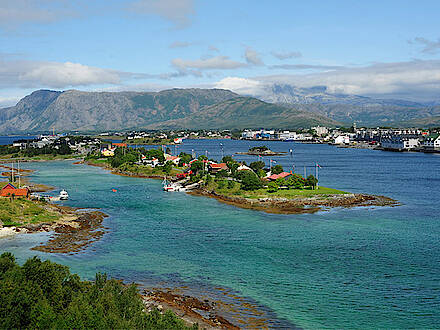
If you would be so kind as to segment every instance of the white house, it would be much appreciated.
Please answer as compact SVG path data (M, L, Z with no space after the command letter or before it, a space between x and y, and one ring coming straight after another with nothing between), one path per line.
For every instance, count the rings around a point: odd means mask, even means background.
M381 141L381 147L385 149L394 150L410 150L415 148L419 146L420 142L418 138L414 138L397 136L392 136L390 137L382 138Z
M349 136L344 135L340 135L338 136L334 139L334 143L337 144L348 144L350 143L350 139Z
M426 149L440 149L440 134L434 134L436 135L431 135L425 138L423 142L423 147Z

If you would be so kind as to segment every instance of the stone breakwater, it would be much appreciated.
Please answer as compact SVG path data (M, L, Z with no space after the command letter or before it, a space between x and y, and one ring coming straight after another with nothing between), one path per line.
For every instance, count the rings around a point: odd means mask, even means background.
M338 207L348 208L353 207L393 206L401 205L397 201L388 197L364 194L339 194L310 197L299 197L290 199L284 198L265 198L253 199L234 196L228 196L219 194L214 191L199 189L187 193L192 195L209 197L214 198L221 202L238 207L262 211L269 213L282 214L293 214L314 213L321 210Z

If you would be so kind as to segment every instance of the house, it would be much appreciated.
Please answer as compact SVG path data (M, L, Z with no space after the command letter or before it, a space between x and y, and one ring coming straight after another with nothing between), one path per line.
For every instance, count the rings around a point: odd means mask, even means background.
M253 170L249 167L243 164L241 164L237 169L237 171L247 170L251 170L251 171Z
M273 174L265 178L270 181L274 181L281 178L285 179L289 176L292 175L292 172L283 172L279 174Z
M222 170L228 170L227 164L225 163L211 163L208 165L208 169L210 173L214 174Z
M0 196L3 197L8 197L12 196L19 197L23 197L28 198L30 194L30 190L27 188L16 188L15 186L10 183L9 183L3 187L0 191Z
M105 149L101 150L101 152L102 156L106 157L110 157L114 156L114 149Z
M171 155L166 154L164 155L165 157L165 161L169 161L173 162L177 167L178 163L179 165L180 157L176 156L173 156Z
M142 161L144 165L148 165L152 167L153 168L154 168L159 164L159 160L157 158L153 158L151 159L143 159Z
M425 138L423 142L423 147L426 149L440 149L440 134L433 134L435 135L431 135Z
M115 147L127 147L127 144L125 143L112 143L112 146Z
M334 140L334 144L348 144L350 143L350 139L349 136L344 135L341 135L337 136Z
M395 151L409 150L413 149L419 146L419 142L420 143L418 138L410 137L405 137L397 135L382 138L380 144L383 149L388 150L397 150Z

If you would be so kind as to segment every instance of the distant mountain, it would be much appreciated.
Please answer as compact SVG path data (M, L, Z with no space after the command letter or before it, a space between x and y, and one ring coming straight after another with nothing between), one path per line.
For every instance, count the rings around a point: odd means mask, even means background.
M309 127L314 124L333 125L337 123L321 115L297 110L293 107L280 106L266 103L250 97L242 97L228 90L218 89L172 89L159 92L85 92L74 90L62 92L43 90L36 91L19 101L15 107L0 109L0 133L7 134L25 132L42 132L54 129L58 131L78 131L89 132L163 127L196 128L204 128L267 127L276 127L280 124L284 127ZM228 122L224 119L217 116L228 116ZM228 105L227 100L232 100Z
M265 101L280 104L294 105L299 109L323 115L350 126L354 121L360 126L382 126L403 125L415 120L423 118L427 119L432 116L440 115L440 107L436 101L428 103L421 103L404 100L390 99L377 99L365 96L329 93L326 86L318 86L307 88L301 88L286 84L272 84L255 94L253 96Z
M177 120L170 120L163 122L149 125L149 128L159 128L163 129L176 128L186 128L193 129L202 128L211 129L215 128L220 129L234 129L255 128L264 127L268 128L291 129L309 127L318 125L335 126L341 124L324 116L306 111L299 110L292 106L285 106L267 103L256 98L244 97L237 97L213 105L202 108L194 112L190 116Z

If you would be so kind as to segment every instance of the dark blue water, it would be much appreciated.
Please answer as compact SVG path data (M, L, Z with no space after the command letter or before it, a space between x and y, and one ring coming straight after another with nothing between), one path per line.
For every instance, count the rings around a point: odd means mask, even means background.
M33 139L37 137L35 136L25 135L27 136L0 136L0 145L8 145L13 143L16 141L24 139Z
M102 169L64 162L26 164L37 171L33 180L68 190L72 198L66 205L86 207L98 207L111 216L104 221L110 232L83 252L72 255L39 255L70 266L84 277L91 278L96 271L104 271L113 276L149 285L172 287L186 286L186 292L221 299L234 307L229 316L237 310L246 316L237 319L247 322L260 311L269 326L297 326L311 328L431 328L440 325L440 218L437 207L440 196L440 156L420 153L390 153L370 150L342 149L325 145L313 145L276 142L264 142L274 151L294 150L293 156L272 157L280 165L313 172L316 161L322 166L319 173L320 184L348 191L387 195L404 203L398 207L335 209L310 215L275 215L237 208L206 198L161 191L161 181L115 176ZM244 141L186 140L177 152L194 150L199 155L208 150L208 157L217 159L222 156L221 143L225 154L244 150L261 143ZM46 238L47 233L0 240L0 249L14 252L22 260L36 253L27 249ZM258 157L234 156L249 162Z

